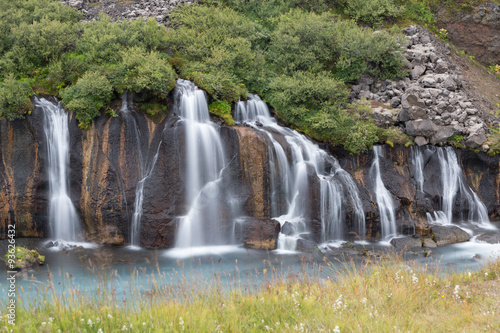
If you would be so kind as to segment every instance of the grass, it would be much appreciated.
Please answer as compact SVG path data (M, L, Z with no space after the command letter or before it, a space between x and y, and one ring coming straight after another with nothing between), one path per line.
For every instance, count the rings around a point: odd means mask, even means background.
M37 298L37 303L23 302L18 306L16 332L80 332L143 331L148 332L191 331L311 331L374 332L401 331L492 331L500 329L499 309L500 263L493 263L478 272L444 276L438 272L425 270L417 266L409 267L396 260L385 262L368 261L365 266L346 265L340 270L327 265L335 278L319 280L314 274L303 272L299 275L283 277L275 274L272 266L258 272L265 282L258 292L248 292L243 283L237 283L245 277L234 276L235 283L229 290L222 285L221 276L215 275L208 284L187 280L175 287L165 284L170 277L160 273L148 275L148 287L133 285L122 295L113 292L113 272L103 272L101 292L90 297L78 286L68 284L64 296L59 296L53 291L61 287L49 283ZM221 108L210 110L228 122ZM5 329L6 319L2 316L0 330ZM150 111L156 114L162 110L153 108ZM0 311L4 311L6 305L2 304Z
M340 266L327 263L314 271L306 270L286 276L278 276L276 269L267 262L264 269L255 272L263 282L257 292L250 292L245 283L247 277L241 276L235 261L235 274L221 273L233 282L229 288L225 286L220 274L215 273L210 281L190 280L185 277L183 264L172 274L181 279L173 285L174 277L158 272L147 276L148 288L133 284L128 292L115 293L113 286L113 271L102 274L100 290L94 295L89 295L78 286L64 286L64 297L55 295L54 290L61 287L50 283L37 295L36 302L22 302L17 306L16 326L8 328L4 312L0 318L0 331L27 332L114 332L122 331L143 332L254 332L270 331L281 332L470 332L500 331L500 260L489 264L477 272L445 274L441 271L405 262L399 257L382 261L369 258L362 264L345 263ZM6 307L2 304L2 312Z

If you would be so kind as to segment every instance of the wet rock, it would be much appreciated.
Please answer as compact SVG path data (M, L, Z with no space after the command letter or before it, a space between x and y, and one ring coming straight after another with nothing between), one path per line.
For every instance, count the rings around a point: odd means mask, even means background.
M389 242L397 249L408 249L416 247L422 247L422 243L419 238L409 237L406 237L402 238L394 238Z
M496 244L500 243L500 233L496 232L498 233L490 234L482 234L477 237L477 240L483 242L491 244Z
M295 233L295 227L292 223L288 222L285 222L281 228L281 233L282 233L287 236Z
M431 120L427 119L423 120L418 120L408 121L406 124L406 132L408 135L415 136L419 136L430 137L435 134L438 130L439 129Z
M267 250L272 250L277 248L277 242L280 229L280 223L275 220L269 219L247 218L242 224L242 241L245 247L249 248Z
M307 252L312 253L310 252L315 252L319 251L319 249L316 243L310 240L302 239L298 239L297 242L297 250L303 252Z
M435 241L438 246L444 246L442 245L452 244L469 241L470 239L469 234L462 229L456 226L450 225L444 226L435 226L431 227L431 231L433 240Z

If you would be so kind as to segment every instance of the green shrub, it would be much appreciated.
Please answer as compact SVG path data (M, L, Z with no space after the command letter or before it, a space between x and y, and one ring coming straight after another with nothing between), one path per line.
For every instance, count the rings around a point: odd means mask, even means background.
M398 43L398 37L382 31L375 32L369 29L362 29L353 22L336 20L329 14L318 15L314 13L308 13L298 10L293 10L279 18L279 24L271 36L271 42L267 54L268 60L273 63L276 71L289 74L298 70L312 72L331 71L337 77L347 82L355 81L364 73L384 79L406 76L405 66L405 60L401 53L401 48Z
M358 122L352 127L343 144L346 150L352 153L359 154L367 151L371 149L374 143L378 142L379 138L377 134L379 130L372 122L364 121L362 122Z
M322 109L324 105L339 107L344 107L348 96L348 92L343 82L334 78L327 72L323 72L316 74L308 72L297 72L290 76L284 75L277 77L270 82L270 91L266 98L275 109L280 117L289 122L298 125L308 117Z
M411 141L407 135L400 130L402 129L395 127L390 127L386 129L380 129L378 135L381 141L391 145L392 144L396 144L407 145L411 144Z
M25 113L32 111L32 104L30 98L33 94L33 90L28 83L16 80L13 74L11 74L6 77L4 81L0 83L0 116L11 120L23 118Z
M86 73L73 85L67 88L63 93L63 102L67 108L75 112L81 128L88 128L93 119L94 118L100 116L100 110L104 108L110 101L113 95L113 89L111 84L105 76L98 72L94 71L91 71Z
M215 101L209 105L209 112L214 115L222 119L223 119L226 124L231 126L235 124L235 122L231 114L231 105L224 101Z
M200 88L204 89L216 99L223 99L227 101L235 101L242 97L246 96L247 88L260 93L267 82L266 65L262 52L254 50L252 46L258 37L259 27L247 18L231 9L200 6L184 6L177 9L172 16L174 23L180 25L177 29L168 32L168 40L174 53L174 58L182 77L194 81Z
M404 12L404 7L400 5L394 0L345 0L340 2L345 6L344 13L357 22L361 22L373 26L381 24L384 20L395 19L401 16Z
M166 59L162 57L160 53L156 52L146 52L143 48L137 47L132 48L121 51L121 62L117 67L117 72L113 79L115 83L114 85L119 92L126 90L139 93L144 92L151 92L152 96L158 98L166 98L169 92L174 88L177 75Z

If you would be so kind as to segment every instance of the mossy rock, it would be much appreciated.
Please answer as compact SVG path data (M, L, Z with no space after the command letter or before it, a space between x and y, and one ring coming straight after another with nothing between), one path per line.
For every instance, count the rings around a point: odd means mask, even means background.
M15 260L14 269L21 269L29 267L35 264L43 264L45 260L45 256L40 255L36 250L31 250L21 247L15 247ZM5 262L8 266L9 253L4 256Z

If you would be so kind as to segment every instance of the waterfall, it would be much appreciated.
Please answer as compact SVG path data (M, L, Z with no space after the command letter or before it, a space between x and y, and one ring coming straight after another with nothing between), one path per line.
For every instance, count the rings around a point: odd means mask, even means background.
M416 183L416 187L417 191L419 191L423 192L424 177L423 172L423 156L421 151L419 147L413 146L411 148L411 152L412 164L414 168L414 176Z
M373 146L374 156L374 160L370 169L370 173L373 180L379 214L380 218L382 239L386 240L397 235L395 216L395 209L392 196L383 183L380 170L380 156L383 155L383 146Z
M269 157L271 188L271 204L273 218L277 219L283 226L286 221L293 225L293 231L290 235L279 234L278 248L285 250L295 250L297 240L309 233L310 209L309 205L311 172L318 178L312 180L319 182L320 211L319 216L321 224L321 242L343 239L344 234L346 197L354 209L353 216L354 231L358 233L361 237L365 237L365 223L362 205L357 188L351 176L340 167L337 160L322 150L305 136L293 130L278 125L275 119L271 115L267 106L257 95L250 95L248 101L239 101L236 106L235 113L235 120L239 123L247 122L253 128L266 134L272 143L269 147ZM276 135L282 136L285 140L277 140Z
M35 98L36 104L41 107L44 113L44 130L47 143L47 167L49 179L49 223L51 231L51 237L60 240L69 241L73 241L77 240L77 236L80 232L79 219L75 208L69 196L69 144L68 115L60 103L55 104L43 98Z
M220 185L222 172L226 164L221 139L215 124L210 121L209 113L205 93L189 81L179 79L175 88L176 110L185 126L186 158L185 184L186 188L186 203L189 208L188 214L180 218L175 247L184 248L211 245L220 245L228 242L221 234L219 226L221 219L219 206L221 193Z
M460 197L460 211L462 215L465 210L467 213L467 218L460 216L460 220L478 224L485 228L494 228L489 221L487 210L485 206L474 191L470 187L466 181L454 150L452 147L441 148L436 148L441 170L441 178L443 189L443 195L441 199L441 211L437 211L432 214L427 213L428 222L431 224L451 224L453 221L453 208L456 204L457 195Z
M142 154L141 143L137 122L132 113L135 112L133 108L129 108L128 101L128 95L126 91L122 94L122 102L119 114L124 120L127 129L132 131L132 135L135 137L136 149L138 155L140 171L140 179L136 186L135 193L134 211L132 217L130 239L130 243L135 246L139 246L140 244L141 221L143 209L143 194L144 184L151 174L155 166L159 151L160 143L151 163L152 164L146 165Z

